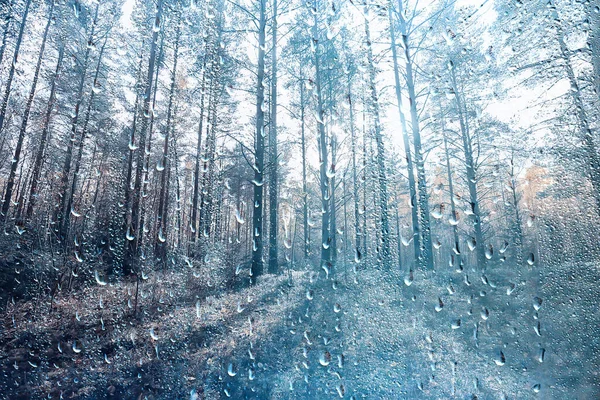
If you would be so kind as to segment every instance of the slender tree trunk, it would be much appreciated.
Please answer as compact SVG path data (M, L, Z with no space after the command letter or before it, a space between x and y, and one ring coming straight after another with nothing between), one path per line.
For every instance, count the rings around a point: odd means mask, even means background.
M517 184L516 175L514 167L514 158L511 154L509 174L510 180L510 184L511 200L514 212L514 239L516 250L516 256L517 266L521 266L523 262L523 249L524 237L522 227L522 218L519 207L519 197L517 193Z
M131 189L131 182L133 169L134 155L136 148L135 141L140 97L138 85L141 85L142 75L143 52L140 52L137 73L136 75L137 79L135 88L136 96L133 111L133 117L128 147L128 152L127 169L124 188L125 209L123 221L123 231L125 235L125 246L128 246L128 242L134 239L132 232L130 232L131 226L131 204L132 200Z
M17 38L12 62L10 67L2 102L0 106L0 133L3 133L4 123L6 115L9 98L11 93L12 83L14 78L15 70L17 65L20 48L22 41L27 18L28 16L31 3L31 0L26 0L25 6Z
M264 170L264 113L263 108L264 104L264 88L263 83L265 72L265 53L266 19L265 12L266 4L266 0L260 0L258 51L257 90L256 109L255 161L254 170L253 221L252 238L253 242L252 261L251 271L254 283L258 276L262 273L263 265L263 207L264 203L263 198Z
M455 260L454 264L459 265L461 264L460 256L461 252L460 249L458 232L457 219L457 214L455 202L454 190L448 145L447 140L444 123L442 118L442 132L444 144L444 148L446 161L446 166L450 201L449 202L450 206L450 210L452 219L456 222L452 223L453 235L453 240L454 240L452 252L454 253L451 257Z
M391 262L390 257L389 223L388 206L387 179L385 165L385 153L383 140L383 136L381 128L379 103L376 85L376 76L371 43L369 24L368 20L367 7L365 6L364 20L365 30L365 36L367 44L367 60L369 67L369 87L371 94L371 99L373 110L375 142L376 140L378 176L377 177L379 189L380 219L381 259L384 267L388 268Z
M271 113L270 126L269 130L270 134L269 142L270 148L270 168L269 191L269 263L268 272L275 275L279 272L278 261L278 162L277 129L277 16L277 11L278 0L273 0L272 31L271 84Z
M44 51L48 37L48 33L52 19L52 14L54 10L54 3L52 2L48 11L48 20L44 29L44 33L37 62L33 76L33 80L23 115L21 122L21 128L19 131L19 136L10 168L10 171L6 185L6 191L4 194L4 201L2 204L2 215L7 216L10 205L15 178L20 159L28 123L36 87L39 78L42 65L42 60L44 57ZM19 41L21 40L26 16L24 14L21 26L21 30L19 34ZM16 62L19 49L18 46L15 50L15 57L14 61ZM26 14L28 13L30 0L28 0L25 11ZM2 116L6 110L3 102ZM11 73L14 73L14 63L11 69ZM8 86L12 81L12 76L10 76ZM0 122L0 132L2 128L2 122ZM9 97L5 97L7 101Z
M429 206L429 199L421 138L419 120L417 109L417 102L414 77L413 74L413 63L407 23L403 16L402 0L398 0L399 26L402 39L406 65L405 67L406 81L409 99L415 162L417 171L418 202L420 218L421 248L421 258L419 260L423 267L430 269L434 268L430 223Z
M399 270L402 270L403 266L402 265L402 252L401 231L400 226L399 207L399 203L397 203L396 206L396 221L397 243L397 252L398 266Z
M55 221L59 229L59 234L64 237L64 233L62 230L65 226L63 222L65 212L70 212L70 210L65 211L66 207L68 185L71 167L73 148L76 138L76 134L79 115L81 104L83 100L83 96L84 88L91 50L97 21L100 2L98 2L96 6L92 27L86 45L86 50L83 61L81 73L76 96L74 112L71 118L71 132L70 137L67 143L67 150L62 170L59 189L57 191L60 197L58 200L59 206L55 213Z
M300 96L301 118L301 142L302 164L302 186L303 208L303 221L304 237L303 243L304 261L308 259L310 248L309 229L310 229L308 221L308 202L307 179L306 151L305 128L305 101L304 82L304 78L302 74L300 84Z
M64 212L64 217L62 221L62 236L66 237L68 233L73 206L73 202L78 181L85 139L88 133L88 129L91 112L94 101L96 91L94 89L99 86L98 80L101 67L102 59L107 41L105 40L99 53L97 65L93 81L93 89L90 96L79 141L79 146L74 165L74 172L70 190L67 195L68 198Z
M159 232L158 239L155 243L155 257L165 263L166 261L166 240L162 240L166 238L166 215L168 199L167 194L167 172L170 171L169 152L169 147L170 133L173 128L171 125L173 121L173 103L175 95L176 79L177 66L179 53L179 45L181 33L181 29L180 16L177 16L177 23L173 63L173 67L171 75L171 83L169 93L169 98L167 112L167 118L165 130L165 135L163 147L163 153L159 164L162 169L161 173L159 203L157 221ZM163 235L160 234L162 231Z
M191 233L190 240L192 243L196 240L198 233L198 201L200 192L199 188L200 176L200 169L202 138L203 122L204 118L206 83L206 60L207 58L206 53L208 50L208 44L205 48L205 53L203 63L203 68L201 88L200 111L199 124L197 136L198 137L197 142L195 162L192 211L190 229Z
M363 165L362 172L363 200L363 223L362 236L363 242L364 256L367 257L369 252L368 247L368 226L367 222L368 217L367 212L367 148L366 114L364 98L363 96L362 129L362 134L363 148L362 161Z
M3 30L2 39L0 47L0 67L4 59L4 55L6 48L7 41L10 25L12 19L12 15L13 1L9 0L7 5L8 11L4 19L4 23Z
M207 238L211 237L212 230L214 219L215 183L216 177L215 173L216 163L216 133L218 120L217 119L217 111L219 104L220 93L219 92L218 72L216 72L212 83L212 89L211 102L209 102L209 109L210 117L207 123L206 163L203 186L202 206L200 224L203 235Z
M144 157L142 170L143 172L142 185L141 210L139 220L139 226L138 230L140 234L139 240L137 248L142 248L145 237L145 233L149 231L146 227L145 223L148 206L147 202L149 178L151 169L150 164L150 157L152 153L152 144L155 122L155 115L154 111L156 106L156 100L158 89L158 78L160 74L161 64L164 57L164 43L165 35L163 34L161 38L158 55L156 69L154 77L154 89L152 96L151 111L149 125L146 131L146 140ZM154 201L156 200L156 196L154 196Z
M337 223L336 200L336 178L335 174L337 149L337 140L335 135L330 135L331 145L331 159L332 157L331 166L330 189L330 226L331 248L331 258L333 263L335 264L337 260Z
M354 113L352 91L352 83L350 74L348 74L347 83L347 99L349 107L349 119L351 138L352 169L353 179L353 190L354 212L354 216L355 248L356 258L359 259L361 254L360 247L360 238L361 234L360 230L359 211L359 200L358 177L356 162L356 141L357 141L354 123Z
M414 173L414 167L412 157L410 140L405 115L402 108L402 99L401 86L398 62L396 39L395 26L392 16L392 7L390 6L388 12L390 23L390 28L391 46L393 62L393 67L395 82L395 91L401 125L403 142L407 167L407 174L409 190L411 213L411 220L413 233L414 259L417 263L421 256L421 235L419 221L419 207L417 197L416 183Z
M26 103L16 146L6 187L4 199L2 206L2 215L7 217L9 208L11 203L13 187L18 165L20 158L25 135L38 81L47 38L52 19L54 7L53 1L48 12L48 17L44 32L36 65L31 89ZM26 8L22 23L17 46L19 46L24 26L30 3L30 0L26 4ZM0 132L2 125L3 119L6 109L4 102L0 119ZM16 63L19 47L15 49L15 56L14 60ZM9 76L9 87L12 81L12 76ZM11 74L14 73L14 63L11 69ZM8 92L5 95L5 100L8 101ZM8 91L11 89L7 86Z
M132 206L131 228L131 232L135 235L134 240L130 241L126 251L126 265L132 266L137 253L138 246L142 232L138 232L138 224L140 220L140 206L142 191L141 192L143 172L145 143L148 127L149 119L153 110L150 110L153 85L152 86L156 61L156 52L158 35L162 24L163 0L158 0L157 9L154 23L146 84L144 95L144 112L140 131L136 172L136 177L134 186Z
M38 195L38 188L43 160L48 139L50 121L56 100L56 84L59 76L64 54L64 45L61 44L59 50L55 71L51 81L50 95L43 122L43 126L39 145L36 152L33 170L27 209L26 212L26 219L30 220L33 214Z
M476 246L476 253L478 266L481 270L485 270L486 263L484 237L481 222L481 210L478 196L477 185L477 167L474 160L473 155L472 141L467 118L467 110L465 105L462 100L461 92L457 84L455 69L453 65L451 69L451 79L455 96L456 107L457 107L465 160L467 183L470 198L471 210L473 214Z
M317 125L319 136L318 140L320 153L320 187L322 208L321 212L322 216L321 221L321 265L329 264L331 260L330 212L329 206L330 202L329 183L329 179L327 171L329 166L326 135L324 123L324 115L321 82L318 24L318 10L316 1L314 1L314 10L312 35L315 71L315 82L317 98Z

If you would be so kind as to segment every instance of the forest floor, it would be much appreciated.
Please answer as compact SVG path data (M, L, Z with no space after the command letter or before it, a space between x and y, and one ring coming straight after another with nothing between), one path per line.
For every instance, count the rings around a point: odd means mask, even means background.
M355 273L350 265L331 276L313 267L287 275L259 277L256 286L210 284L191 268L153 272L140 282L136 316L134 315L136 282L124 279L106 282L89 271L91 284L65 289L52 301L25 301L9 303L3 314L0 335L0 399L101 399L105 398L128 399L304 398L441 399L455 398L512 399L596 399L600 395L598 372L600 361L599 269L589 266L557 266L540 273L541 286L531 285L522 273L460 271L417 272L409 279L406 271L383 271L363 264ZM324 332L334 332L331 339Z

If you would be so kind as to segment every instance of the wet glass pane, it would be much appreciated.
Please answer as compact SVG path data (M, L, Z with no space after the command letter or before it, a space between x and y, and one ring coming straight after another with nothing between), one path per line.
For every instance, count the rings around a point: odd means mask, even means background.
M599 281L600 277L600 2L547 0L0 0L0 399L600 399Z

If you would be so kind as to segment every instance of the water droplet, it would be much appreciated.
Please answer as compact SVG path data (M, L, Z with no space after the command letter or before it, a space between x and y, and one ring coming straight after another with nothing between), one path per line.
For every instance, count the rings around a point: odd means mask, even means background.
M406 286L411 286L414 280L414 273L412 269L410 269L408 275L404 278L404 282Z
M79 354L77 353L81 353L82 349L83 348L78 348L77 345L77 340L74 340L72 345L72 349L74 353Z
M527 259L527 263L531 266L533 266L535 262L535 258L533 253L530 253Z
M489 317L489 310L485 307L483 307L480 314L482 319L485 320L487 320Z
M476 242L475 238L471 237L468 239L467 240L467 245L470 251L471 251L475 250L476 246Z
M319 358L319 363L323 366L327 366L330 364L331 360L331 354L327 351L326 351L322 353L321 354Z
M162 243L166 242L166 237L163 231L162 225L159 229L158 236L158 240Z
M438 312L442 311L444 304L441 298L438 298L438 303L435 307L435 311Z
M98 285L103 286L107 285L107 283L101 279L101 277L99 275L98 269L94 271L94 276L96 281Z
M435 219L441 219L443 216L444 205L443 204L439 204L434 206L431 212L432 217Z
M237 372L235 371L232 363L230 363L228 367L227 372L229 376L233 377L237 375Z
M128 226L126 234L126 239L129 241L133 241L135 238L135 236L132 230L131 226Z
M489 244L486 249L485 252L485 256L488 260L492 259L493 255L493 245L491 244Z
M236 209L236 211L235 215L236 219L239 224L243 224L245 223L245 219L242 216L239 209Z
M499 366L503 366L504 365L506 361L504 353L501 350L494 360L495 364Z
M545 355L545 350L544 348L540 348L538 353L537 360L538 362L542 363L544 361Z

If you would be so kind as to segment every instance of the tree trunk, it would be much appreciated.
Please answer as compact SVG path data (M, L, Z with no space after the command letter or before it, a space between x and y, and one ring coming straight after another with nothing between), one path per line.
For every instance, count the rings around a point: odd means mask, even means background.
M331 135L330 139L331 143L331 159L332 157L331 166L330 189L330 227L331 249L331 258L333 263L336 264L337 258L337 223L336 200L336 178L335 174L337 146L337 140L335 135Z
M18 165L21 155L22 147L26 132L31 109L35 95L37 84L49 29L51 24L54 7L53 1L48 12L48 17L44 32L35 70L31 89L25 107L18 138L11 166L6 188L4 199L2 206L2 215L7 217L11 201L13 188ZM22 23L17 46L19 46L25 22L27 12L30 4L30 0L28 0L24 17ZM17 54L19 47L15 50L15 58L15 63L17 59ZM2 117L6 109L3 102ZM10 86L12 79L10 75L8 85ZM14 63L11 69L11 73L14 73ZM1 130L2 122L0 122L0 132ZM10 92L10 88L7 85L7 88ZM8 100L7 93L5 99Z
M86 46L86 50L83 61L83 65L81 75L75 100L75 106L74 113L71 118L71 131L70 138L67 143L67 150L61 174L60 186L57 192L60 197L58 202L59 204L58 208L55 212L55 216L54 220L59 228L59 234L64 237L64 233L62 230L65 226L63 222L66 205L68 185L70 173L72 157L73 147L76 140L76 134L80 108L83 98L84 87L89 60L90 51L92 47L97 20L100 2L96 6L94 17L91 30ZM70 210L65 211L70 213Z
M519 197L517 193L517 185L516 174L514 168L514 157L511 157L509 173L510 181L511 200L514 211L514 238L516 250L516 256L517 266L521 266L523 262L523 249L524 237L522 227L522 217L519 208Z
M413 63L410 44L408 27L403 15L402 0L398 0L399 26L403 44L406 66L405 65L406 81L409 99L415 162L417 173L418 203L420 216L421 250L421 257L419 261L423 267L430 269L434 268L430 223L429 206L429 199L421 139L414 77L413 74Z
M167 194L167 172L170 172L169 153L169 145L170 133L173 128L171 126L173 118L173 101L175 96L176 76L181 31L180 16L177 16L177 22L173 63L173 68L171 74L171 83L169 93L169 98L167 112L167 116L163 148L163 153L159 164L162 168L160 182L160 187L159 204L157 217L157 221L159 232L163 232L163 236L159 235L158 239L155 243L155 257L166 264L166 240L165 242L167 229L166 222L166 215L168 199ZM178 160L173 161L178 162Z
M348 74L347 85L347 99L349 107L349 119L351 138L352 167L353 181L354 218L355 246L356 259L360 260L361 251L360 238L361 234L359 216L359 200L358 177L356 162L356 135L354 123L354 117L353 100L351 86L352 83L350 74Z
M141 248L145 239L144 234L150 230L145 228L145 224L147 211L148 208L146 199L148 195L148 188L150 172L153 168L150 168L150 157L152 153L152 143L155 121L155 116L154 112L156 105L156 100L158 89L158 78L160 74L160 69L164 56L164 42L165 36L163 33L160 44L156 63L157 63L154 79L154 86L155 90L153 91L150 118L148 129L144 132L147 132L142 171L143 171L142 186L141 210L139 220L139 226L138 230L140 233L139 241L136 248ZM154 200L156 200L156 196L154 196Z
M131 181L132 177L134 152L136 148L135 143L135 137L137 124L139 103L140 97L138 85L141 83L142 76L142 71L143 53L140 53L140 58L138 64L138 68L136 76L136 84L135 88L136 96L133 111L133 118L130 135L128 146L128 154L127 169L124 187L124 192L125 206L123 222L123 232L125 236L125 245L127 248L129 241L135 239L130 231L131 217L131 204L132 200L131 191Z
M2 41L0 47L0 67L4 59L4 55L6 48L7 41L10 25L12 18L12 14L13 0L9 0L7 5L8 11L4 19L4 25L3 30Z
M38 195L37 189L39 184L41 169L48 139L49 127L51 117L56 99L56 84L59 76L64 54L64 45L61 44L54 74L52 78L49 98L43 122L43 126L39 145L37 149L34 164L27 209L26 212L26 220L30 220L33 214Z
M375 142L376 140L378 174L377 178L379 186L380 220L381 262L386 269L390 266L390 251L389 226L387 180L385 165L385 153L380 118L380 113L378 97L376 86L376 73L373 58L367 10L365 5L364 21L365 29L365 36L367 44L367 60L369 68L369 88L373 110Z
M320 60L319 48L318 17L317 6L315 0L314 7L314 21L312 29L312 40L314 56L315 72L315 82L317 98L317 123L319 135L318 141L320 153L320 186L322 210L321 243L321 266L331 263L330 213L329 204L330 197L329 188L329 180L327 170L329 167L327 145L325 128L324 123L324 115L321 85Z
M192 209L190 228L191 233L190 240L192 243L196 240L198 233L198 201L200 192L199 188L200 176L200 166L202 139L202 135L205 104L206 80L206 64L208 45L205 48L205 53L203 63L202 83L201 84L200 114L198 131L197 136L198 137L197 142L195 162L194 179Z
M407 167L407 173L409 190L411 214L411 219L413 235L414 257L415 262L419 262L421 255L421 235L419 221L419 207L417 197L416 183L414 173L414 167L412 157L410 141L405 115L402 109L402 98L400 78L397 53L395 27L393 23L392 12L392 7L389 7L388 12L390 23L390 28L391 46L393 62L393 67L395 82L395 91L401 125L403 142Z
M4 123L6 115L8 103L11 92L12 80L13 82L16 67L17 65L20 48L22 41L24 30L29 12L31 0L26 0L25 6L16 43L13 57L13 61L10 67L6 85L3 98L2 103L0 107L0 133L3 133Z
M62 223L62 236L66 238L68 233L70 223L71 211L73 208L73 201L77 187L78 180L85 139L87 135L89 122L91 115L91 111L95 96L95 90L92 90L89 100L80 137L78 150L75 161L75 167L70 191L69 191L67 196L68 198L64 212L64 217ZM93 81L93 88L98 87L98 79L101 67L102 59L107 41L105 40L99 53L97 65Z
M310 247L308 215L308 203L307 180L306 150L305 129L305 104L304 81L304 77L302 74L300 84L300 96L301 118L301 141L302 163L302 186L303 208L303 217L304 239L303 245L304 259L306 261L309 255Z
M271 115L269 132L270 134L269 142L270 148L270 165L269 192L269 260L268 273L275 274L279 273L278 260L278 162L277 129L277 6L278 0L273 0L272 33L271 82Z
M136 177L134 186L131 219L131 232L135 235L134 240L130 241L126 251L126 265L132 266L137 253L138 245L142 232L138 232L138 223L140 219L140 202L142 193L141 189L143 172L145 142L149 119L153 110L150 109L152 93L154 72L156 60L156 51L158 35L162 22L163 0L158 0L157 9L153 30L146 83L146 87L144 93L144 113L141 126L136 171Z
M451 79L455 96L455 101L457 107L465 160L467 183L470 198L471 210L473 214L476 246L476 253L478 266L481 270L485 270L486 263L484 238L481 223L481 212L477 189L477 168L473 156L472 141L469 129L466 106L461 99L461 92L458 88L454 66L451 67Z
M265 12L266 4L266 0L260 0L260 6L258 48L257 94L256 105L256 124L255 147L254 183L253 205L253 228L252 232L253 244L251 273L254 281L262 273L263 265L263 234L262 230L263 226L263 204L264 164L264 113L263 109L264 97L264 88L263 83L265 72L265 53L266 19Z
M442 121L442 132L444 144L444 148L446 161L446 165L450 203L450 210L452 218L457 221L457 214L456 207L454 199L454 191L449 153L446 133L443 118ZM455 264L459 266L461 262L460 257L460 249L457 223L452 223L453 234L453 238L454 242L452 252L455 253L451 255L451 256Z

